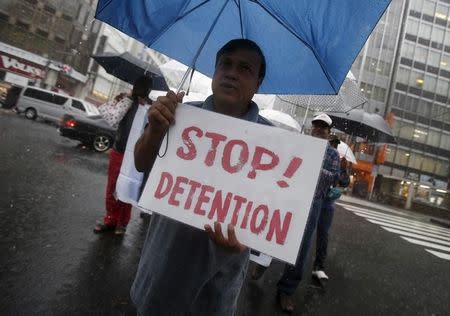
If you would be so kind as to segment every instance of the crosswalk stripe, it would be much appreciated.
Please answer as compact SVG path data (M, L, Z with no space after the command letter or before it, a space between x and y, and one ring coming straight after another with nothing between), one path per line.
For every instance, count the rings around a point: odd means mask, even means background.
M399 234L399 235L403 236L412 237L422 240L430 242L432 242L448 246L450 246L450 242L448 242L434 238L428 237L413 233L410 233L382 226L380 226L384 229L390 232Z
M344 209L349 211L356 215L361 217L374 224L380 225L381 228L391 233L397 234L402 239L410 243L426 247L425 251L441 259L450 260L450 230L400 216L388 214L383 212L378 212L352 206L342 205ZM441 251L432 250L427 248L437 249Z
M382 221L374 220L366 218L369 222L383 226L397 229L400 231L410 232L414 233L418 233L421 235L432 237L435 237L443 240L450 241L450 238L434 234L429 232L416 229L412 229L408 227L406 227L402 225L397 225Z
M426 227L449 234L450 234L450 229L445 228L437 226L432 224L426 223L416 220L400 216L393 215L382 212L373 211L361 208L350 206L349 207L345 207L347 210L354 211L362 212L391 219L395 219L401 221L415 223L420 225L424 227Z
M421 232L425 232L434 234L435 236L439 236L447 238L450 237L450 235L445 233L434 231L428 228L426 228L410 223L404 223L393 220L389 220L384 218L371 215L367 215L359 212L353 212L354 214L365 218L368 220L374 220L384 223L395 225L399 227L413 229Z
M423 223L419 221L410 220L401 218L399 217L382 214L375 212L357 209L353 210L354 209L347 209L355 213L359 213L364 215L362 216L367 216L376 217L380 219L387 220L398 223L410 225L414 225L416 227L422 228L427 230L428 231L433 231L450 237L450 230L443 228L437 227L433 225Z
M450 254L447 254L435 251L428 249L424 249L428 252L442 259L450 260Z
M410 242L415 244L420 245L431 248L438 249L443 251L450 252L450 247L446 247L423 241L412 238L400 236L403 239Z

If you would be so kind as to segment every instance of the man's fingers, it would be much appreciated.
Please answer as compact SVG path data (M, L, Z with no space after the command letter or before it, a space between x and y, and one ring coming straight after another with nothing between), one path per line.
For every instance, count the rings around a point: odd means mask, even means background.
M205 225L204 228L210 239L215 242L216 237L210 225Z
M215 222L214 225L215 234L216 238L216 241L223 245L224 245L228 242L227 241L222 232L221 224L219 222Z
M237 239L235 232L234 226L232 224L228 224L227 228L228 234L228 242L230 246L234 248L239 252L243 252L246 248L246 246L242 245Z
M185 93L186 92L182 91L178 93L177 96L177 101L178 103L182 103L183 101L183 100Z

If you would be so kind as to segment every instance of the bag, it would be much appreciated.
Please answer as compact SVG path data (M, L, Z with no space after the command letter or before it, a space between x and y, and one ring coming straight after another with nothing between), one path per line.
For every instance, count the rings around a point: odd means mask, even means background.
M331 187L328 191L326 198L330 200L335 200L339 199L339 198L342 194L343 188Z
M116 102L116 99L111 100L99 106L98 109L103 119L113 128L117 128L120 122L126 114L133 102L129 97L125 97L120 100Z

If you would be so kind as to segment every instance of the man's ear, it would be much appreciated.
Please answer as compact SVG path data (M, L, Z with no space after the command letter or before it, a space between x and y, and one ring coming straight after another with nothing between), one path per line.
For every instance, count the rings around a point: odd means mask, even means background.
M258 79L258 83L257 87L258 91L263 81L263 78L259 77Z

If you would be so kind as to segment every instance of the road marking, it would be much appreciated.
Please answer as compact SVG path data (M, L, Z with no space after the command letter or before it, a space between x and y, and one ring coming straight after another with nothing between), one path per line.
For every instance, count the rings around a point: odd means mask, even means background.
M438 257L443 259L450 260L450 254L440 253L442 252L435 251L428 249L424 249L428 252Z
M382 225L380 226L386 227L395 228L402 231L416 233L420 233L421 235L433 237L438 237L438 238L443 240L450 241L450 238L436 235L437 234L426 232L421 230L408 228L403 226L395 225L391 224L381 221L368 219L368 221L372 223Z
M427 247L441 250L445 251L450 252L450 247L446 247L444 246L438 245L424 241L419 240L412 238L400 236L403 239L415 244L420 245Z
M450 260L450 230L445 228L440 227L401 216L374 211L353 206L341 205L342 207L356 215L362 217L371 223L378 225L384 230L397 235L402 239L412 244L423 246L427 252L441 259Z
M448 246L450 246L450 242L448 242L435 238L428 237L414 233L410 233L406 232L396 229L388 228L389 227L380 226L384 229L390 232L399 234L399 235L407 237L411 237L419 239L426 241L440 244Z
M432 229L425 227L409 223L405 223L400 221L385 219L387 218L372 215L368 215L364 213L357 211L353 211L353 213L359 216L363 217L367 219L374 220L378 222L383 222L380 224L390 224L405 228L414 229L418 231L430 233L441 236L446 238L450 237L450 234L445 233L440 231L436 231ZM381 223L376 223L379 224Z
M350 207L344 207L348 210L354 212L363 213L365 217L366 215L369 216L380 218L378 219L383 219L398 223L410 225L421 228L434 231L438 233L441 233L447 236L450 236L450 229L443 228L432 224L425 223L415 220L403 218L399 216L396 216L378 212L370 211L358 208Z

